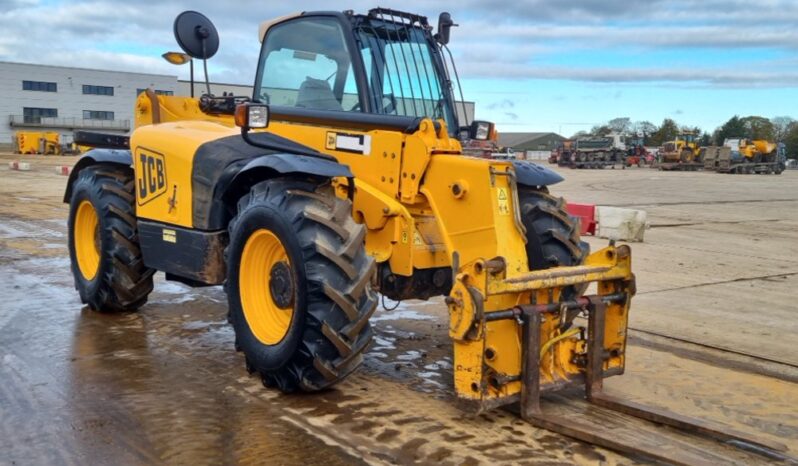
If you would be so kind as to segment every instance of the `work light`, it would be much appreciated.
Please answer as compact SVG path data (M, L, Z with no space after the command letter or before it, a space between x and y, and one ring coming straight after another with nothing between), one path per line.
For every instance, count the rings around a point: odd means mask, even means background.
M269 110L268 105L249 102L238 105L235 112L235 123L238 127L247 128L264 128L268 127L269 119Z
M479 140L484 141L491 139L493 131L494 124L490 122L486 121L473 121L470 128L470 135L471 139Z

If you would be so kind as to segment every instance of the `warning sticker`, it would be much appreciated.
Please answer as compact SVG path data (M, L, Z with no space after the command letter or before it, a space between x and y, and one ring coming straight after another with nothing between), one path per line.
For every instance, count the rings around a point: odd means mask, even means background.
M424 245L424 243L418 231L414 231L414 235L413 244L417 246Z
M401 240L403 244L407 244L408 242L408 232L403 230L401 234Z
M509 199L508 188L499 187L497 190L497 202L499 215L510 215L510 204Z
M166 242L175 243L177 242L176 235L176 231L171 229L162 229L162 240Z

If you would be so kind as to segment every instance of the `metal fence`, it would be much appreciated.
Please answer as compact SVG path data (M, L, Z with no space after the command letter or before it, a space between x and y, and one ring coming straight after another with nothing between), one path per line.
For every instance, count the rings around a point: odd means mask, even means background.
M16 115L9 115L9 125L12 127L40 127L55 128L78 129L108 129L129 131L130 127L130 120L110 120L88 119L73 117L47 117Z

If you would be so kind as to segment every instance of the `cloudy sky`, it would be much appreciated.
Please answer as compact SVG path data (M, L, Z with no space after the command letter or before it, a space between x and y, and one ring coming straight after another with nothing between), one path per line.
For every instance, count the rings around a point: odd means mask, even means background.
M567 135L620 116L660 123L666 116L710 131L733 115L798 116L798 0L471 0L445 1L381 1L381 6L417 12L435 19L440 11L450 11L460 27L453 29L450 47L458 64L467 100L477 101L477 117L498 122L500 131L557 131ZM296 0L292 2L248 1L118 1L0 0L0 60L187 75L188 70L169 65L160 58L162 51L178 49L172 35L172 19L182 10L195 9L209 16L217 26L221 40L220 51L209 63L212 81L251 84L258 52L257 29L260 21L301 10L353 9L361 13L378 4L357 0L337 3L319 0Z

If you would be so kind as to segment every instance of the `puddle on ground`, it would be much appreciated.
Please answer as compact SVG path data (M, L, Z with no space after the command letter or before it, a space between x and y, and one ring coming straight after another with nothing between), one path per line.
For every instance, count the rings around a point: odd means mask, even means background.
M330 391L308 395L283 395L265 388L244 370L243 357L233 349L234 333L226 321L226 298L220 287L195 289L159 278L149 302L139 313L103 314L83 308L73 287L67 257L35 257L10 248L0 250L0 402L0 447L5 459L19 464L238 463L294 464L494 464L498 463L593 464L632 464L629 458L535 428L502 409L475 416L457 407L452 392L452 361L443 301L402 303L395 311L378 311L373 320L375 339L361 369ZM721 420L741 430L762 432L798 448L798 414L793 407L798 391L794 384L719 368L641 347L631 347L627 375L607 380L607 388L637 400L657 403L688 414ZM35 226L17 222L12 229L0 230L0 239L37 230Z

